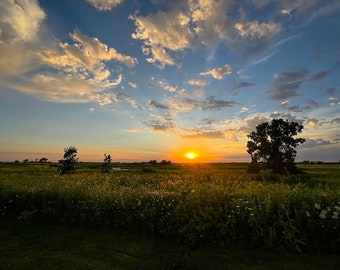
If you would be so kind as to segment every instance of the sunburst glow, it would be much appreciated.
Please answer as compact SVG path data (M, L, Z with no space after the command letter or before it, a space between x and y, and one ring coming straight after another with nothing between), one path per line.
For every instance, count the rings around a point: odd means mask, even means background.
M198 155L194 152L187 152L185 156L187 157L185 158L192 160L196 158L197 156Z

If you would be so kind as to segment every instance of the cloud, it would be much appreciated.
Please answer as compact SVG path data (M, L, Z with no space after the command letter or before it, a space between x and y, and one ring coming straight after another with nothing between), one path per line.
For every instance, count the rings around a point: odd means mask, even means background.
M170 85L166 80L156 80L156 78L152 77L148 83L148 86L152 88L159 89L174 93L180 94L180 95L184 93L185 91L185 89L183 88L178 88L180 87Z
M335 143L335 142L329 140L319 139L313 139L307 138L305 143L304 143L300 146L299 147L300 149L304 149L318 147L322 146L331 145Z
M132 133L138 133L142 132L142 131L136 128L132 128L124 130L125 132Z
M321 90L323 91L329 95L332 96L334 96L336 92L337 88L335 87L328 87L330 88L325 88Z
M305 25L309 24L313 22L321 17L327 16L335 12L338 12L340 9L340 3L339 1L335 1L332 3L328 3L326 2L325 6L319 8L314 10L314 12L310 14L305 23ZM317 1L314 1L310 0L309 2L315 2ZM299 2L298 0L297 3Z
M38 1L34 0L17 1L11 0L2 0L0 4L0 26L1 32L0 39L1 43L6 43L29 42L33 42L37 40L39 31L42 23L46 16L43 10L39 7Z
M189 85L203 87L207 85L207 83L205 81L197 79L192 79L188 81L188 83Z
M244 82L239 82L233 86L233 88L234 90L247 87L253 86L255 85L254 83Z
M157 120L152 120L149 122L144 124L152 128L152 131L162 133L167 133L167 134L175 132L174 131L175 126L174 123L170 120L165 121Z
M129 85L133 88L137 88L138 86L136 83L132 82L128 82Z
M154 100L150 100L149 103L150 106L158 109L165 110L169 110L169 107Z
M300 68L300 69L293 71L279 73L274 75L274 79L275 79L274 83L272 85L272 89L266 92L269 94L269 98L275 100L283 100L298 96L297 91L297 90L304 81L308 73L308 70L304 68Z
M159 11L155 14L151 14L147 16L129 16L135 23L136 27L136 31L132 34L132 38L142 40L144 40L143 51L146 56L150 55L152 56L147 58L147 61L157 64L160 68L164 68L167 65L174 65L175 62L166 50L177 51L193 46L194 39L193 34L190 30L189 23L190 19L186 13L179 10L174 10L169 12Z
M307 99L306 104L303 106L292 105L294 106L288 106L289 102L288 100L281 102L280 108L283 109L294 112L301 112L317 108L319 107L319 104L315 101L311 99Z
M131 37L143 41L142 51L147 56L146 60L162 69L167 65L174 65L178 64L176 52L197 48L201 44L205 46L213 47L222 42L228 44L232 49L243 48L237 45L245 41L247 50L246 54L258 52L264 49L273 36L280 32L281 26L279 23L271 22L246 21L236 22L234 18L230 15L235 3L231 0L227 1L205 0L186 0L182 1L174 1L167 5L167 10L160 10L155 13L142 16L137 14L128 16L134 21L136 29Z
M230 101L226 100L216 99L216 97L214 96L209 96L206 101L201 103L202 105L202 110L218 110L223 109L227 107L231 107L238 103L231 100Z
M92 5L97 9L101 11L104 11L111 10L122 3L123 3L124 0L85 0L88 2Z
M101 43L99 39L82 34L79 30L75 29L70 35L74 43L60 43L58 49L47 49L39 53L40 59L47 64L56 68L61 69L67 72L78 73L90 72L97 80L101 81L108 78L110 76L110 72L103 62L113 60L123 63L129 67L132 67L137 64L137 59L117 52L114 48L110 48L105 44Z
M97 93L103 90L104 86L96 83L94 80L85 80L83 76L79 74L66 74L61 72L50 74L52 73L39 73L32 76L22 76L14 81L7 81L7 86L28 94L36 96L43 99L55 102L72 103L83 103L92 101L97 95ZM119 77L116 82L118 84L121 82Z
M217 100L215 96L209 96L211 97L207 97L207 99L203 100L198 100L190 98L186 98L182 101L171 101L171 109L174 111L189 111L194 109L199 110L220 110L225 109L225 108L234 106L237 103L231 100L226 100L218 99Z
M39 5L37 0L16 1L12 0L2 0L0 3L0 46L1 55L0 68L0 78L4 79L0 81L0 83L4 82L6 78L23 74L39 67L39 62L35 56L35 52L50 42L51 38L43 35L45 34L44 20L46 15Z
M328 70L330 71L324 71L318 72L314 74L306 81L311 82L312 82L324 79L326 77L332 73L332 71Z
M186 130L185 133L180 136L181 138L188 139L225 139L224 132L222 131L211 131L193 130Z
M257 21L252 21L250 22L239 22L234 25L235 28L238 32L241 37L246 41L247 45L247 50L246 54L252 54L261 51L266 48L271 38L277 34L281 31L281 24L272 22L266 23L260 23Z
M214 68L205 72L200 73L200 75L206 76L209 75L216 79L220 80L224 79L224 78L232 73L232 67L228 64L223 65L225 66Z

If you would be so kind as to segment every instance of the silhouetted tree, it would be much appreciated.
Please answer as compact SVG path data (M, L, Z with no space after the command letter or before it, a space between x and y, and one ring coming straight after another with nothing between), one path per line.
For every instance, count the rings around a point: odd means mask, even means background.
M40 163L44 163L48 162L48 159L44 157L39 160Z
M61 174L65 174L74 172L75 170L76 165L78 161L77 154L77 148L73 146L68 147L64 148L64 154L63 159L59 160L60 165L58 166L58 170L60 173Z
M294 138L298 133L302 132L303 127L300 123L286 121L280 118L281 119L273 119L271 123L266 122L261 124L256 127L256 132L251 132L247 137L251 140L247 142L247 151L251 156L252 160L247 172L257 173L264 168L272 170L273 173L284 174L288 172L291 173L296 173L297 169L295 165L296 150L295 149L298 145L304 143L306 139L300 138Z
M162 165L171 165L171 161L162 160L160 163Z
M102 166L102 172L105 173L109 173L111 169L111 165L112 159L109 153L108 155L106 154L104 154L104 162Z

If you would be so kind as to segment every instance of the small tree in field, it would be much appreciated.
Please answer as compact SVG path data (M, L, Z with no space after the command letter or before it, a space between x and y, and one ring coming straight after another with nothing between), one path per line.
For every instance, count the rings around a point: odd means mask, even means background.
M58 170L60 173L61 174L65 174L72 173L75 171L75 167L78 161L77 154L77 148L73 146L68 147L64 148L64 154L63 159L59 160L60 165L58 166Z
M111 169L111 165L112 159L109 153L108 155L104 154L104 155L104 162L102 166L102 173L109 173Z
M298 145L304 143L306 139L300 138L294 138L298 133L302 132L303 126L296 122L289 122L288 120L278 119L273 119L271 123L266 122L261 124L256 127L256 131L251 132L247 137L251 140L247 142L247 151L251 156L252 160L247 172L258 173L263 168L270 169L274 173L282 174L289 173L296 173L297 169L295 165L296 150L295 149Z

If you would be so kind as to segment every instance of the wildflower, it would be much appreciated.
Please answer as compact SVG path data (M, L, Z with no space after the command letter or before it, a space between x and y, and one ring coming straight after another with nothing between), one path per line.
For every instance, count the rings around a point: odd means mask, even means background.
M327 210L326 212L326 210L322 210L320 213L319 217L322 219L326 219Z
M340 211L340 207L338 206L333 207L338 211Z
M306 212L306 216L309 217L312 215L307 211Z
M318 204L316 204L314 205L316 209L321 209L320 205Z

